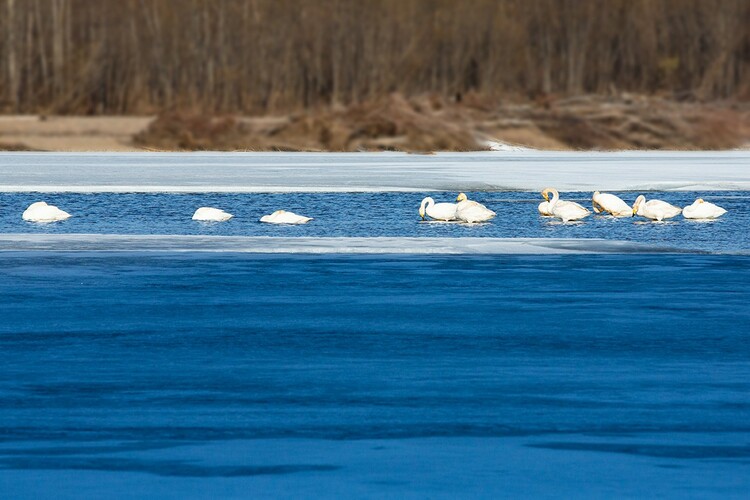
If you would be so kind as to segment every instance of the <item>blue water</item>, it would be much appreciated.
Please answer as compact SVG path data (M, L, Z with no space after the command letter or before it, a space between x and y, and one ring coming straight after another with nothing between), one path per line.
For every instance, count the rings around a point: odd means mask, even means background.
M106 240L90 252L42 239L29 251L13 250L19 239L8 239L0 253L0 498L356 497L360 498L555 497L750 497L750 217L743 192L669 192L646 193L682 207L700 196L729 210L723 218L705 223L677 218L665 223L597 216L570 225L537 215L537 192L468 192L499 214L491 223L471 225L420 222L417 210L423 196L452 202L455 192L395 193L158 194L0 193L0 233L361 237L599 238L632 241L688 253L634 253L614 255L467 255L357 256L335 255L147 252L132 245L110 253ZM20 220L24 208L42 199L74 215L64 223L36 224ZM316 218L302 227L259 224L260 216L282 208ZM216 206L236 215L227 223L199 223L189 219L199 206ZM564 197L589 206L588 193L569 193ZM622 191L621 197L631 203L638 193Z
M421 223L417 211L422 198L429 195L439 201L454 201L456 193L439 192L435 193L287 193L265 194L160 194L0 193L0 233L190 234L211 235L284 236L365 236L579 238L602 238L640 242L654 245L712 252L750 252L750 212L745 209L745 194L741 192L647 192L648 198L662 199L681 207L691 203L699 196L722 206L729 211L724 217L710 222L684 219L680 216L665 223L656 223L640 218L617 219L607 216L591 216L581 223L564 224L538 215L537 206L542 199L537 192L477 192L468 194L497 212L499 216L487 224L473 225L434 223ZM42 199L71 213L73 217L65 221L51 224L41 224L22 221L21 214L28 205ZM315 218L311 223L301 226L278 226L259 223L259 217L278 209L286 209ZM193 213L199 206L214 206L234 214L236 218L224 223L202 223L190 220ZM571 193L566 198L590 206L589 194ZM617 193L630 204L638 193Z
M453 256L390 257L133 254L31 252L4 254L0 269L0 488L11 496L30 497L55 491L62 496L138 496L139 486L162 496L268 495L449 497L473 492L472 496L574 493L581 483L565 464L576 467L591 495L744 496L750 459L750 257L725 255ZM533 218L536 228L518 227L519 231L558 231ZM463 231L461 227L428 228L424 231ZM595 221L587 225L634 226ZM722 234L717 224L701 230ZM263 230L248 221L246 231ZM461 477L445 482L458 469Z

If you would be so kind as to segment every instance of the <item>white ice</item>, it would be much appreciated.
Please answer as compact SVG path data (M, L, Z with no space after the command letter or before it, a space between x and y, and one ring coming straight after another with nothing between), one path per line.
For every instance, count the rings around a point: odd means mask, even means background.
M733 190L750 190L750 151L698 152L556 152L524 151L516 152L442 153L431 155L418 155L398 153L28 153L0 153L0 191L15 192L321 192L425 191L540 190L549 185L563 191Z
M271 254L275 253L298 254L394 254L411 255L434 254L534 254L650 253L676 251L676 249L623 241L598 239L508 238L438 238L416 237L265 237L173 235L57 234L0 234L0 252L50 251L65 252L195 252Z
M496 141L485 141L485 145L492 151L508 152L525 152L538 151L534 149L516 145L509 144L504 142Z

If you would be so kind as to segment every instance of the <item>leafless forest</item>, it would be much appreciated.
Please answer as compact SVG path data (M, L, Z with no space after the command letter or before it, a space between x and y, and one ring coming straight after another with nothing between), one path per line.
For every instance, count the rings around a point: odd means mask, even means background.
M179 0L0 0L0 111L8 113L128 114L150 113L167 108L196 109L204 112L258 114L366 101L397 91L403 95L436 94L445 98L470 93L512 100L532 99L547 95L612 94L622 91L699 99L750 99L750 0Z

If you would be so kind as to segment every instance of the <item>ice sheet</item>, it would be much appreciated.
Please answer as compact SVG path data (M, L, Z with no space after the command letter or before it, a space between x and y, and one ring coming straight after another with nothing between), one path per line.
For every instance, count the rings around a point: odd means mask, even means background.
M115 252L228 252L270 254L274 253L303 254L403 254L407 255L430 254L575 254L598 253L654 253L680 251L676 249L615 240L593 239L512 238L339 237L242 237L238 236L152 235L76 234L0 234L0 251L51 251L66 252L70 251Z
M309 192L428 191L539 190L551 185L562 191L625 190L750 190L750 151L700 152L570 152L498 151L471 153L443 153L428 155L391 153L0 153L0 191L79 192Z

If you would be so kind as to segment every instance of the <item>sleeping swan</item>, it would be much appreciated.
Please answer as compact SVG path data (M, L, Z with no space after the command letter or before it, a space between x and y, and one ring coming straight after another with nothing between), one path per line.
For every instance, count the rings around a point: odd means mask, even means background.
M464 193L459 193L459 194L456 200L458 202L456 208L456 218L464 222L470 223L483 222L487 221L495 217L496 213L476 201L468 200Z
M712 219L717 218L726 213L725 209L709 202L707 202L700 198L698 198L694 203L683 208L683 216L687 219Z
M303 224L309 222L313 218L298 215L284 210L278 210L269 215L266 215L260 218L260 222L276 224Z
M192 217L192 220L208 222L208 221L219 222L226 221L232 218L234 216L222 210L216 208L206 207L201 207L197 209Z
M652 200L646 201L645 196L641 195L636 199L632 209L633 213L643 217L658 221L660 221L674 217L680 214L682 210L679 208L661 200Z
M55 206L49 205L45 202L37 202L32 204L23 212L22 216L23 220L35 222L50 222L61 221L69 218L71 215Z

